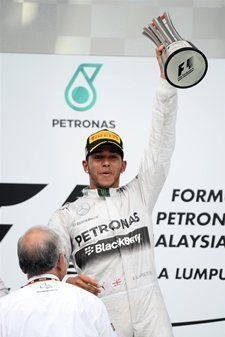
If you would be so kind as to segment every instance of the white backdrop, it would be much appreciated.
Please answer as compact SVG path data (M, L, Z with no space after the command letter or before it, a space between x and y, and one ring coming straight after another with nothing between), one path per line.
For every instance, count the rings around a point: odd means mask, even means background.
M125 144L125 156L128 163L127 173L122 176L122 184L127 182L137 173L139 160L148 136L151 119L151 109L153 97L158 80L158 71L156 61L150 58L49 56L45 55L1 54L1 174L2 178L1 213L0 224L13 225L0 242L0 275L8 286L15 290L26 281L18 266L16 254L16 243L19 237L25 230L34 225L47 223L51 213L64 203L76 185L88 184L87 177L82 171L81 162L84 156L84 146L87 135L99 129L91 125L98 124L100 128L107 127L120 134ZM225 139L224 124L225 60L210 60L208 74L201 83L191 89L179 90L179 106L177 126L177 142L169 176L154 210L155 256L160 283L172 322L186 324L174 327L175 337L224 337L225 321L199 324L201 320L206 321L225 317L225 231L224 203L225 169L224 149ZM72 109L67 103L64 96L67 85L81 64L97 64L102 65L92 83L97 93L96 103L88 110L80 111ZM85 86L85 80L81 76L77 85ZM90 80L92 68L86 71Z

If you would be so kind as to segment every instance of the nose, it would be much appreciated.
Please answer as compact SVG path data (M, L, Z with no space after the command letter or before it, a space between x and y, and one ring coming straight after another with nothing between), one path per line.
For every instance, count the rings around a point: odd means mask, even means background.
M110 162L108 158L106 157L104 157L103 162L103 166L106 167L110 166Z

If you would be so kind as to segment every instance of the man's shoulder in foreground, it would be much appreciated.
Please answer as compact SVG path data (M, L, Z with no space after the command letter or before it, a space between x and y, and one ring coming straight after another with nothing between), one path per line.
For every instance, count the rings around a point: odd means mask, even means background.
M3 310L9 306L13 305L15 303L21 303L21 305L27 301L33 300L44 295L46 299L48 297L61 299L65 302L78 303L83 306L92 306L94 305L98 307L102 305L101 300L94 295L87 291L77 286L72 285L65 282L47 281L42 281L44 282L39 282L29 285L23 287L12 292L8 295L4 297L0 298L0 310Z

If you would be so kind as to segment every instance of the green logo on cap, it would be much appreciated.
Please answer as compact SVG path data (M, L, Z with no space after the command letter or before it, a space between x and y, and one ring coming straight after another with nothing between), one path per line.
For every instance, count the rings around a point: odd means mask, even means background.
M85 111L90 109L95 103L97 95L94 85L93 87L93 82L99 71L102 65L103 64L81 64L77 69L67 86L65 92L65 99L70 108L79 111Z

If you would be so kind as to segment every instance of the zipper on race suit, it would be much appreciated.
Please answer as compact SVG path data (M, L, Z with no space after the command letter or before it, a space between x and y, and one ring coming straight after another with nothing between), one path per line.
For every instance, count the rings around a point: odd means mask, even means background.
M101 198L102 197L109 197L110 195L109 188L99 188L98 190L97 188L98 194Z

